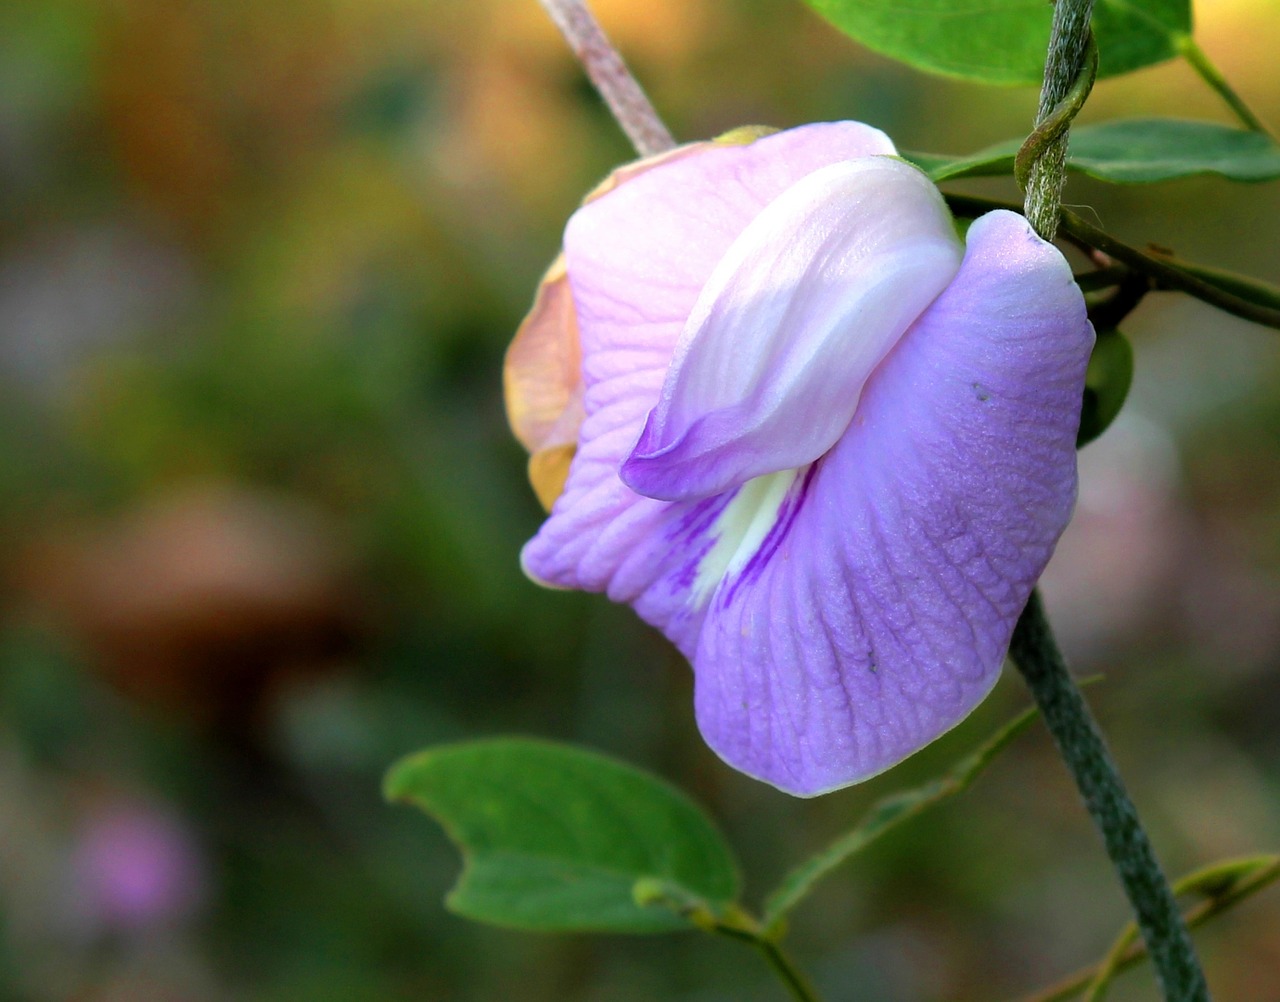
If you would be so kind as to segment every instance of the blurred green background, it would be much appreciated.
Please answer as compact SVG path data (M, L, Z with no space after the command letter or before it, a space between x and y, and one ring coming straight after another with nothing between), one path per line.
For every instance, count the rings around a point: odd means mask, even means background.
M709 806L743 854L752 895L854 820L873 798L941 769L1028 701L1016 676L955 733L877 781L813 802L800 802L731 773L699 741L692 720L689 670L658 636L601 598L541 591L521 577L516 554L541 518L500 408L501 355L580 195L630 152L533 0L12 0L0 6L0 788L0 999L284 1002L434 1000L775 1000L782 992L744 948L694 935L641 939L531 936L469 925L441 908L458 856L430 820L380 801L380 774L398 756L428 744L507 731L580 741L662 773ZM1173 296L1152 296L1129 322L1139 368L1123 420L1082 454L1081 506L1046 580L1047 599L1078 670L1108 674L1091 693L1170 870L1280 845L1280 339ZM1097 843L1043 732L1022 739L971 792L862 858L796 916L795 950L833 1002L1010 998L1098 956L1126 916ZM1036 95L926 79L857 48L793 0L597 0L596 9L680 138L701 138L737 125L855 117L886 128L903 148L962 153L1027 131ZM1156 242L1190 258L1280 281L1280 190L1204 179L1124 191L1073 179L1066 197L1132 243ZM1280 123L1276 0L1214 0L1199 8L1199 40L1266 119ZM1250 1002L1280 999L1280 891L1232 913L1199 936L1217 998ZM1099 86L1084 119L1153 112L1226 118L1188 69L1172 65ZM1124 979L1116 998L1154 998L1144 972ZM972 188L1013 197L1011 186L989 181Z

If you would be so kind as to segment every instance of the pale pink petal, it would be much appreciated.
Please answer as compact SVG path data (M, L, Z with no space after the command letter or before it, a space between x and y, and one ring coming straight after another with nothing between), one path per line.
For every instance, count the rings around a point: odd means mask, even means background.
M702 612L690 606L690 587L702 552L711 547L715 512L730 500L724 497L681 507L637 496L618 479L618 467L637 442L647 411L655 404L684 321L720 256L763 207L801 178L828 164L859 156L894 152L891 142L879 131L857 123L825 123L774 134L745 146L716 146L648 171L581 209L574 215L566 235L566 250L580 328L586 389L579 447L562 494L538 534L525 546L521 562L531 577L554 586L607 592L615 600L632 602L643 617L662 628L689 652Z
M936 187L918 169L895 158L876 156L833 164L806 176L763 209L719 261L686 322L658 401L621 476L638 493L667 500L686 500L715 495L755 477L804 465L823 455L844 432L856 408L863 384L891 347L956 273L963 252L951 217Z
M548 511L563 489L583 418L583 383L578 326L563 254L558 255L540 282L531 310L520 325L504 359L504 398L509 424L518 440L531 453L528 469L530 482L541 503ZM691 143L617 167L584 198L585 205L661 164L696 155L712 143Z

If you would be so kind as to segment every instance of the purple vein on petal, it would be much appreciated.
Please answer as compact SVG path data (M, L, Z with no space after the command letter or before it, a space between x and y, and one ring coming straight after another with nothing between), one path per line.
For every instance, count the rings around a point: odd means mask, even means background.
M797 477L798 485L793 482L767 533L756 549L743 564L727 588L722 589L716 600L717 604L722 607L731 604L739 589L757 579L781 546L803 505L818 465L815 463L806 468L801 476Z

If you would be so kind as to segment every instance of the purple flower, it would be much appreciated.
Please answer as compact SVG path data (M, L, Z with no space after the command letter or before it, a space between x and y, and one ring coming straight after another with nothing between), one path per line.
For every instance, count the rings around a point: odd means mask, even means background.
M563 258L511 349L507 386L513 423L534 454L530 470L551 515L522 553L526 573L549 586L604 591L662 630L693 663L697 720L709 745L732 766L794 794L814 796L878 774L960 722L994 685L1019 613L1071 514L1076 492L1075 433L1093 332L1066 260L1013 212L996 211L974 222L962 244L938 190L875 128L844 122L806 126L741 145L700 144L637 167L577 212L566 227Z
M97 928L136 932L177 923L195 912L204 896L205 864L188 828L176 818L148 806L119 803L91 816L76 846L71 865L72 889L81 918Z

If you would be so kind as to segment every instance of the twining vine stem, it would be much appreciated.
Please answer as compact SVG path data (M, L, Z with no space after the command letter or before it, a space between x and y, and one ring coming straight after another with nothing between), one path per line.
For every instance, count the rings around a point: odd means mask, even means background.
M1039 145L1026 176L1026 194L1025 213L1037 233L1047 240L1052 240L1056 233L1065 171L1070 120L1082 105L1096 70L1096 61L1085 58L1091 49L1090 21L1094 0L1060 0L1055 5L1044 77L1036 121L1037 130L1033 132L1024 148L1032 147L1036 142L1040 129L1055 119L1061 120L1053 135ZM1059 108L1074 92L1074 99L1069 101L1065 116ZM1087 82L1080 94L1080 78L1087 73Z
M1167 1002L1208 1002L1208 988L1176 900L1095 721L1058 648L1038 594L1033 592L1015 628L1009 653L1028 684L1102 838L1133 909ZM1055 8L1036 127L1018 159L1027 166L1025 214L1040 237L1051 241L1059 226L1070 120L1083 103L1096 71L1096 52L1091 42L1090 22L1094 0L1058 0ZM1042 127L1054 122L1050 135Z
M1170 887L1093 717L1058 650L1038 595L1034 592L1015 629L1010 653L1037 701L1045 720L1099 830L1134 911L1167 1002L1208 1002L1208 989L1188 933Z

